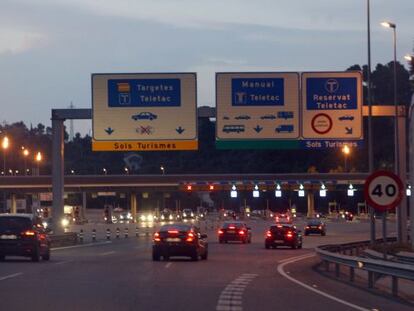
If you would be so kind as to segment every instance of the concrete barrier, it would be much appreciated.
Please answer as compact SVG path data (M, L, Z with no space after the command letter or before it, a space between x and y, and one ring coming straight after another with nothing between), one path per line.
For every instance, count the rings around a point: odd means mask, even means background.
M65 233L61 235L55 235L53 234L49 236L51 241L51 247L56 247L69 246L73 245L78 244L78 237L77 233L73 232L68 232L70 233Z

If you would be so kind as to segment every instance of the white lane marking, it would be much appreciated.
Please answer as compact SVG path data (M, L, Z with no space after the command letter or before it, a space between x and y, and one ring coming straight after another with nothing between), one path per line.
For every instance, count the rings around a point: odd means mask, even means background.
M171 262L170 262L166 264L165 267L166 268L168 269L172 264Z
M284 267L289 264L305 259L315 256L316 255L312 253L305 256L301 256L293 257L288 260L286 260L282 263L277 266L277 270L279 274L291 281L315 293L342 304L343 304L354 309L362 311L370 311L370 309L364 308L346 301L331 295L320 290L314 288L290 276L284 271Z
M62 250L75 248L79 248L95 246L109 244L113 242L111 241L106 241L102 242L98 242L86 244L70 246L62 247L51 248L51 250L55 251L58 250Z
M6 280L9 279L22 275L24 273L18 272L20 273L10 274L12 275L7 275L3 277L0 277L0 281Z
M65 261L54 263L54 265L60 265L73 262L73 260L68 260L70 261Z
M243 311L242 304L242 295L245 289L248 285L258 274L243 274L234 280L225 287L221 293L217 302L216 311Z
M104 252L106 253L97 254L100 256L104 256L111 255L117 253L114 251L110 251L108 252Z

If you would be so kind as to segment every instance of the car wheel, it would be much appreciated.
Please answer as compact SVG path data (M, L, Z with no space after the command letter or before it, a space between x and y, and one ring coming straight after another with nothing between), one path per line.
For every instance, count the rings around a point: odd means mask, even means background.
M302 249L302 244L301 242L298 246L298 249Z
M325 236L326 234L326 232L322 232L321 235L321 236Z
M207 260L208 256L208 251L206 250L205 252L201 257L202 260Z
M160 255L157 253L153 251L152 256L153 261L160 261Z
M33 253L31 257L31 260L34 262L38 262L40 259L40 255L39 246L35 246L37 247L35 248Z
M292 244L291 247L292 249L296 249L297 247L296 243Z
M50 249L48 249L46 253L42 256L42 260L49 261L50 259Z
M242 242L244 244L246 244L248 242L247 239L243 239Z
M191 256L191 260L194 261L198 261L199 257L198 253L197 252Z
M0 255L0 261L4 261L5 259L5 255Z
M310 234L306 232L305 231L305 236L308 236Z
M223 244L223 240L219 239L219 243L222 244Z
M270 245L269 244L265 244L265 248L268 249L270 249Z
M223 242L227 244L229 242L226 240Z

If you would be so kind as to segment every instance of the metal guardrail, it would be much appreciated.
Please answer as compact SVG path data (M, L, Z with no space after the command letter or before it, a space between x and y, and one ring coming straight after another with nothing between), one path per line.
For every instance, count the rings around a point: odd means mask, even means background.
M335 275L339 278L341 265L349 267L349 280L353 283L355 275L355 269L363 270L368 272L368 288L374 288L375 282L380 276L390 276L392 279L392 293L394 296L398 296L398 279L402 278L407 280L414 281L414 266L412 265L387 261L367 258L359 257L360 253L369 245L370 241L363 241L361 242L350 243L338 245L326 245L317 247L315 250L325 265L326 270L329 271L329 266L331 263L335 264ZM389 238L387 242L395 241L395 238ZM380 243L382 240L378 240Z

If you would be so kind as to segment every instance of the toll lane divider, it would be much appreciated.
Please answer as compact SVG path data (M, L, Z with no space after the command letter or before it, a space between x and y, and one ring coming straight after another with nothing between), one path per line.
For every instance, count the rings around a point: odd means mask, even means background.
M355 269L367 271L368 281L368 288L374 288L376 280L378 280L380 276L391 276L391 288L393 296L398 296L398 281L400 278L405 279L410 281L414 281L414 265L405 264L383 260L360 257L361 251L369 245L370 241L361 241L363 242L350 243L338 245L325 245L314 248L328 272L330 268L330 264L334 264L335 268L335 277L340 278L341 266L345 266L349 268L349 281L354 283L355 273ZM391 238L387 241L395 240L395 238Z

